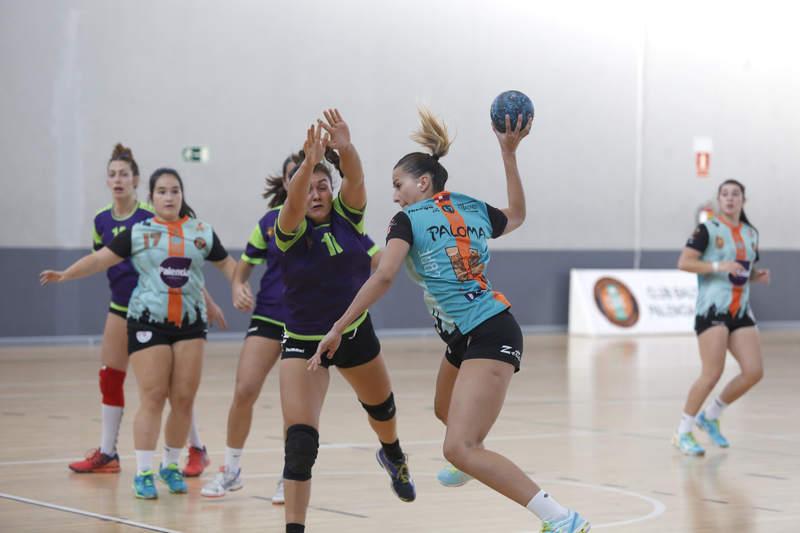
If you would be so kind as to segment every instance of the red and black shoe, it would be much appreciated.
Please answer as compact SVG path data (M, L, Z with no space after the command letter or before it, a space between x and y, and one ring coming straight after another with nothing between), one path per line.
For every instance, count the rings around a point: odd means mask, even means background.
M118 473L121 471L119 457L116 453L112 456L102 453L99 447L89 451L84 460L74 462L68 465L73 472L80 473Z
M202 474L204 470L211 462L205 447L199 448L191 446L189 449L189 453L187 461L182 473L186 477L198 477Z

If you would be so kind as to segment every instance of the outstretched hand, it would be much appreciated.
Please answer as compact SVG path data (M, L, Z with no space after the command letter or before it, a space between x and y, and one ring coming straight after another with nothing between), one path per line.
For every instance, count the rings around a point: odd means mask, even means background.
M327 359L332 359L339 347L341 342L341 333L331 329L319 343L316 352L308 362L307 369L311 371L314 371L321 366L323 354L326 354Z
M771 273L769 269L758 269L754 271L752 279L753 282L758 283L770 284L771 280Z
M55 283L62 282L64 275L63 271L46 270L40 273L39 280L42 287L50 283Z
M351 143L351 139L349 127L342 117L338 109L328 109L323 112L326 121L318 120L318 124L324 129L329 136L328 146L333 149L338 150L346 149Z
M493 122L492 128L497 137L501 147L501 151L505 153L515 153L518 146L522 139L528 135L532 128L534 117L530 117L526 125L522 127L523 117L522 113L518 115L515 129L511 129L511 117L507 114L505 117L505 133L498 131Z
M307 131L307 137L304 143L303 148L305 155L305 159L312 167L321 162L325 152L325 149L330 140L328 134L322 135L322 123L318 122L317 126L311 125Z

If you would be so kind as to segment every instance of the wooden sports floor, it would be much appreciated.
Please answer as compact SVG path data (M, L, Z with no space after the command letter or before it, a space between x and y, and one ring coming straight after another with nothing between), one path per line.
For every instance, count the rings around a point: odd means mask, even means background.
M727 451L709 447L705 458L685 458L669 445L689 385L700 369L694 336L619 340L602 340L552 335L527 336L522 371L515 377L503 411L486 445L509 456L563 503L577 509L594 523L593 530L628 532L796 532L800 519L800 332L764 332L765 380L724 414L723 429L733 444ZM0 347L0 531L44 531L283 531L283 508L269 503L282 463L281 424L276 375L270 375L260 399L243 460L244 489L214 501L199 495L204 479L189 480L189 495L170 495L162 484L158 501L137 501L130 490L134 471L131 422L137 399L133 378L126 383L127 408L120 439L122 474L79 475L68 472L67 463L99 443L98 346ZM320 454L314 471L312 501L307 527L309 532L438 532L469 533L538 531L540 525L533 515L474 481L460 488L443 488L434 477L443 462L440 449L444 430L433 415L433 386L443 347L437 338L383 338L398 405L401 442L408 453L418 492L416 503L400 503L373 457L377 443L351 390L335 371L322 419ZM201 432L214 460L204 476L209 478L222 462L227 414L240 343L210 342L196 408ZM723 380L735 374L736 364L730 357Z

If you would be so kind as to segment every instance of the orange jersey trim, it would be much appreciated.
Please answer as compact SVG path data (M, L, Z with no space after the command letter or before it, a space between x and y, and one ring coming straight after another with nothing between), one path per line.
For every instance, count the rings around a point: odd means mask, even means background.
M170 222L161 221L157 219L158 222L167 226L168 230L168 253L169 257L180 257L184 256L185 245L182 225L189 217L185 217L177 221ZM177 327L181 327L183 319L183 312L182 289L169 287L168 292L168 308L167 321L172 323Z
M736 260L746 261L747 257L746 248L741 232L742 225L741 224L737 227L729 226L734 240L736 251ZM741 301L745 285L740 286L734 285L732 292L732 299L730 309L730 315L733 316L737 315L741 305Z

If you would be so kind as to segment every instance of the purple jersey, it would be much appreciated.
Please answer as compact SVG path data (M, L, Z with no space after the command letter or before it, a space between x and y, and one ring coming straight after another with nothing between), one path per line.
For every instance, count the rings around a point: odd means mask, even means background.
M126 218L116 218L113 213L113 203L97 211L94 220L93 249L96 251L110 243L119 233L129 230L135 224L153 217L154 213L151 206L143 202L139 202L135 210ZM129 300L138 280L138 275L129 258L108 269L107 274L111 291L111 307L117 310L126 312Z
M303 340L320 340L348 307L360 288L370 275L371 256L377 251L377 246L364 234L364 212L346 206L338 196L334 201L330 222L315 227L310 219L305 218L295 232L290 234L283 232L278 226L276 217L274 243L280 258L279 262L285 287L286 325L286 335ZM355 329L366 317L365 313L344 331Z
M280 252L274 244L274 228L280 210L280 206L269 210L261 219L251 233L241 260L253 265L265 264L266 269L261 279L253 318L263 320L283 326L285 322L285 312L283 304L284 287L278 262Z
M269 210L260 220L251 233L245 251L241 256L242 260L252 265L265 264L266 269L261 279L253 318L284 326L286 321L286 312L283 300L285 291L282 272L280 264L280 259L283 254L277 245L274 237L276 222L282 205ZM361 235L360 239L370 258L380 249L367 235Z

